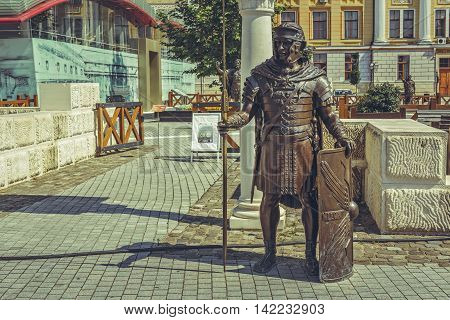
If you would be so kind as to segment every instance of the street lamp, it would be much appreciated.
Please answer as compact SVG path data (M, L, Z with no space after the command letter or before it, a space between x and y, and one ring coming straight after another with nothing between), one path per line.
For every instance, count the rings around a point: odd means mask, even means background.
M374 86L375 78L374 79L375 73L375 68L378 66L377 63L373 62L371 62L369 66L369 67L371 71L371 86Z

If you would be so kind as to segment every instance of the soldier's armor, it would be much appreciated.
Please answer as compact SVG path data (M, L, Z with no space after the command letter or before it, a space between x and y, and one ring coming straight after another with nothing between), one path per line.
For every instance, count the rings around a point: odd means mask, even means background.
M261 162L255 167L256 185L262 192L296 196L305 191L303 186L312 169L314 151L318 150L320 135L316 109L327 103L332 96L332 87L322 71L309 64L285 77L271 76L270 70L271 64L270 60L253 70L252 75L245 81L243 96L243 103L253 103L260 114L257 118L256 142L261 149ZM299 207L298 201L290 199L283 203L293 207ZM235 120L247 122L247 115L235 116Z
M270 134L283 135L290 135L304 133L313 134L313 127L316 121L315 117L314 108L321 105L329 99L332 95L332 87L326 77L320 76L314 79L304 80L280 81L268 79L258 75L252 75L246 82L244 89L244 99L250 99L252 102L256 97L256 101L260 103L264 116L264 124L272 122L274 117L280 116L276 120L277 126L271 129ZM288 106L286 103L290 95L300 85L302 89L292 98Z

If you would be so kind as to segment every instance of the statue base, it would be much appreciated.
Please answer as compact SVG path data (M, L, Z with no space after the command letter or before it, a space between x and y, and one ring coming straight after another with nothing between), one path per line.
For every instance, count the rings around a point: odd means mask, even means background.
M260 201L257 200L252 203L249 201L245 201L239 202L238 206L234 208L229 224L231 230L261 230L261 225L260 221L259 214ZM285 226L286 222L286 210L280 207L280 222L278 226L278 230L283 230Z

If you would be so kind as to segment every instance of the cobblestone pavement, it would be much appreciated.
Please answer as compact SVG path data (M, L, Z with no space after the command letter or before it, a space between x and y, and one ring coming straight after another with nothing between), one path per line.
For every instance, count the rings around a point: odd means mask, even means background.
M214 156L206 156L190 164L190 124L159 124L159 139L154 138L157 124L146 124L147 146L141 149L118 153L80 163L0 192L0 299L267 299L448 299L450 294L449 241L429 241L396 243L396 236L388 243L355 243L356 264L354 277L337 284L322 284L304 274L302 245L280 247L279 266L269 274L264 276L252 274L251 266L261 254L261 249L230 249L227 273L223 273L220 249L184 250L150 253L144 249L169 244L206 245L221 244L221 186L220 182L221 166ZM280 241L302 240L302 229L295 212L288 211L288 227L280 235ZM261 244L260 232L230 231L230 244ZM363 239L379 239L367 214L356 225L356 237ZM230 206L235 205L239 177L238 162L230 159L230 193L235 195L229 201ZM21 259L6 259L6 257L29 256Z

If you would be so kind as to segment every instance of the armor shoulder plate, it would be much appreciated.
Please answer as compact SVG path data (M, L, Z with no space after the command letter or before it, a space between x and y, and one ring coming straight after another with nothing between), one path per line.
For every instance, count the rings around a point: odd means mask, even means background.
M314 91L323 103L326 103L333 95L333 89L331 83L327 77L326 76L322 76L318 78L317 77L316 84Z
M257 94L260 89L259 84L255 76L252 75L247 78L246 79L244 83L243 94L242 99L244 103L247 102L253 102Z

